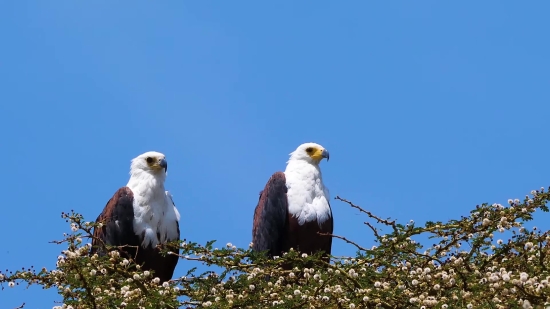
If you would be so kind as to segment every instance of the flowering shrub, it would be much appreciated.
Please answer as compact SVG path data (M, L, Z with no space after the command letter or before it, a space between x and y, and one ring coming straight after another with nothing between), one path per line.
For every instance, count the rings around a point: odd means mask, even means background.
M74 212L61 214L71 225L72 233L57 243L68 247L57 259L56 269L31 269L0 273L0 285L12 287L24 282L57 289L64 304L55 308L321 308L542 308L550 304L550 261L549 232L525 228L524 223L532 219L536 209L548 212L547 204L550 194L542 188L521 200L509 200L509 205L491 204L478 205L468 216L446 222L429 222L424 226L418 226L412 221L406 224L381 218L340 197L335 198L358 210L370 219L366 223L379 245L367 248L342 236L331 235L358 249L355 257L333 258L330 264L322 260L319 254L311 256L292 251L274 259L268 259L262 254L228 244L223 249L213 249L213 241L204 245L183 241L166 245L162 251L167 254L175 254L169 250L179 245L181 258L212 267L216 270L198 274L194 268L189 270L185 276L160 284L154 273L142 270L131 261L124 258L112 247L107 247L109 255L101 257L89 254L93 227L99 224L85 221L82 216ZM424 246L412 238L425 235L433 239L433 246ZM283 270L281 265L291 262L295 269ZM382 234L380 226L388 227L390 233ZM499 235L511 234L508 240L498 239Z

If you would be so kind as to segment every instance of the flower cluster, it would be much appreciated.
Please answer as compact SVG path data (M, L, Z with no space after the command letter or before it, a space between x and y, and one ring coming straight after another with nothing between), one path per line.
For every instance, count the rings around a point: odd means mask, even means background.
M402 224L379 217L340 197L335 198L368 216L368 225L378 244L365 247L345 237L331 235L358 249L355 257L333 257L330 263L321 258L320 254L308 255L292 250L272 260L249 248L241 249L229 243L220 249L213 247L213 242L202 245L184 240L161 248L166 253L175 255L169 246L179 245L179 258L209 267L211 271L197 274L195 269L190 269L184 276L162 283L151 271L143 270L130 259L121 256L115 247L104 246L105 255L90 254L90 241L93 236L92 229L100 224L86 221L75 212L61 214L70 225L71 232L57 243L67 247L57 258L55 270L29 268L13 272L0 273L0 286L14 287L23 282L57 289L63 303L52 308L306 308L540 308L550 304L550 232L525 226L537 209L548 211L547 204L550 194L543 189L534 191L523 200L509 200L507 207L500 204L481 204L461 219L444 222L429 222L420 227L413 221ZM428 247L414 240L420 237L433 239ZM389 229L390 233L383 234L381 228Z

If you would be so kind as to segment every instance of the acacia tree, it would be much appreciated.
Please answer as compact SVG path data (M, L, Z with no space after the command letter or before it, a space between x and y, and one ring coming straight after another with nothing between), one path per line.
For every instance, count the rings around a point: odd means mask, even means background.
M100 223L86 222L81 215L72 211L61 215L71 226L72 232L56 243L67 247L57 259L56 269L31 269L0 273L0 285L13 287L23 283L57 289L62 299L60 305L53 308L264 308L530 308L543 308L550 303L549 243L550 232L525 228L524 223L532 219L536 210L548 211L547 204L550 194L542 188L534 191L522 200L509 200L509 205L485 204L479 205L466 216L446 222L429 222L420 227L412 221L405 224L382 218L341 197L334 198L358 210L367 217L366 226L372 233L378 245L368 248L345 237L330 234L356 248L356 255L349 257L333 257L331 263L325 262L319 255L309 256L292 251L274 259L267 258L262 254L228 244L223 249L213 249L213 242L202 245L184 240L164 246L161 250L166 254L174 254L176 245L180 250L179 258L212 267L213 271L198 274L195 268L190 269L185 276L161 284L152 272L142 270L130 260L121 257L115 247L105 246L109 256L89 255L92 229ZM432 239L432 245L427 246L413 240L419 236L426 236ZM281 266L291 262L295 269L283 270ZM510 235L507 240L498 239L495 235ZM390 232L384 235L381 228Z

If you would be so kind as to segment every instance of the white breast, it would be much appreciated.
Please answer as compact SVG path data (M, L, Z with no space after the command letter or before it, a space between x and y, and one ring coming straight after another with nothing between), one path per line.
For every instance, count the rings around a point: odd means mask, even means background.
M331 212L329 204L329 194L328 189L323 185L321 173L317 166L301 161L289 162L285 171L285 175L288 191L287 193L289 206L289 212L298 219L299 224L302 225L307 222L316 221L320 224L324 222L331 217Z
M134 193L134 201L133 205L134 213L134 232L139 236L144 235L142 246L146 248L149 244L154 247L159 244L179 239L177 224L180 218L180 216L172 201L171 194L162 187L158 187L153 190L150 189L145 191L131 188Z

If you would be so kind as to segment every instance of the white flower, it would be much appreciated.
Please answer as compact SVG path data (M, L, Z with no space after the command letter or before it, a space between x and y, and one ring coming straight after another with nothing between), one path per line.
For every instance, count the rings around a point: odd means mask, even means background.
M528 280L529 276L527 273L523 272L521 273L520 274L520 279L522 282L526 282Z
M14 287L15 285L16 284L12 281L11 280L8 284L9 287Z

